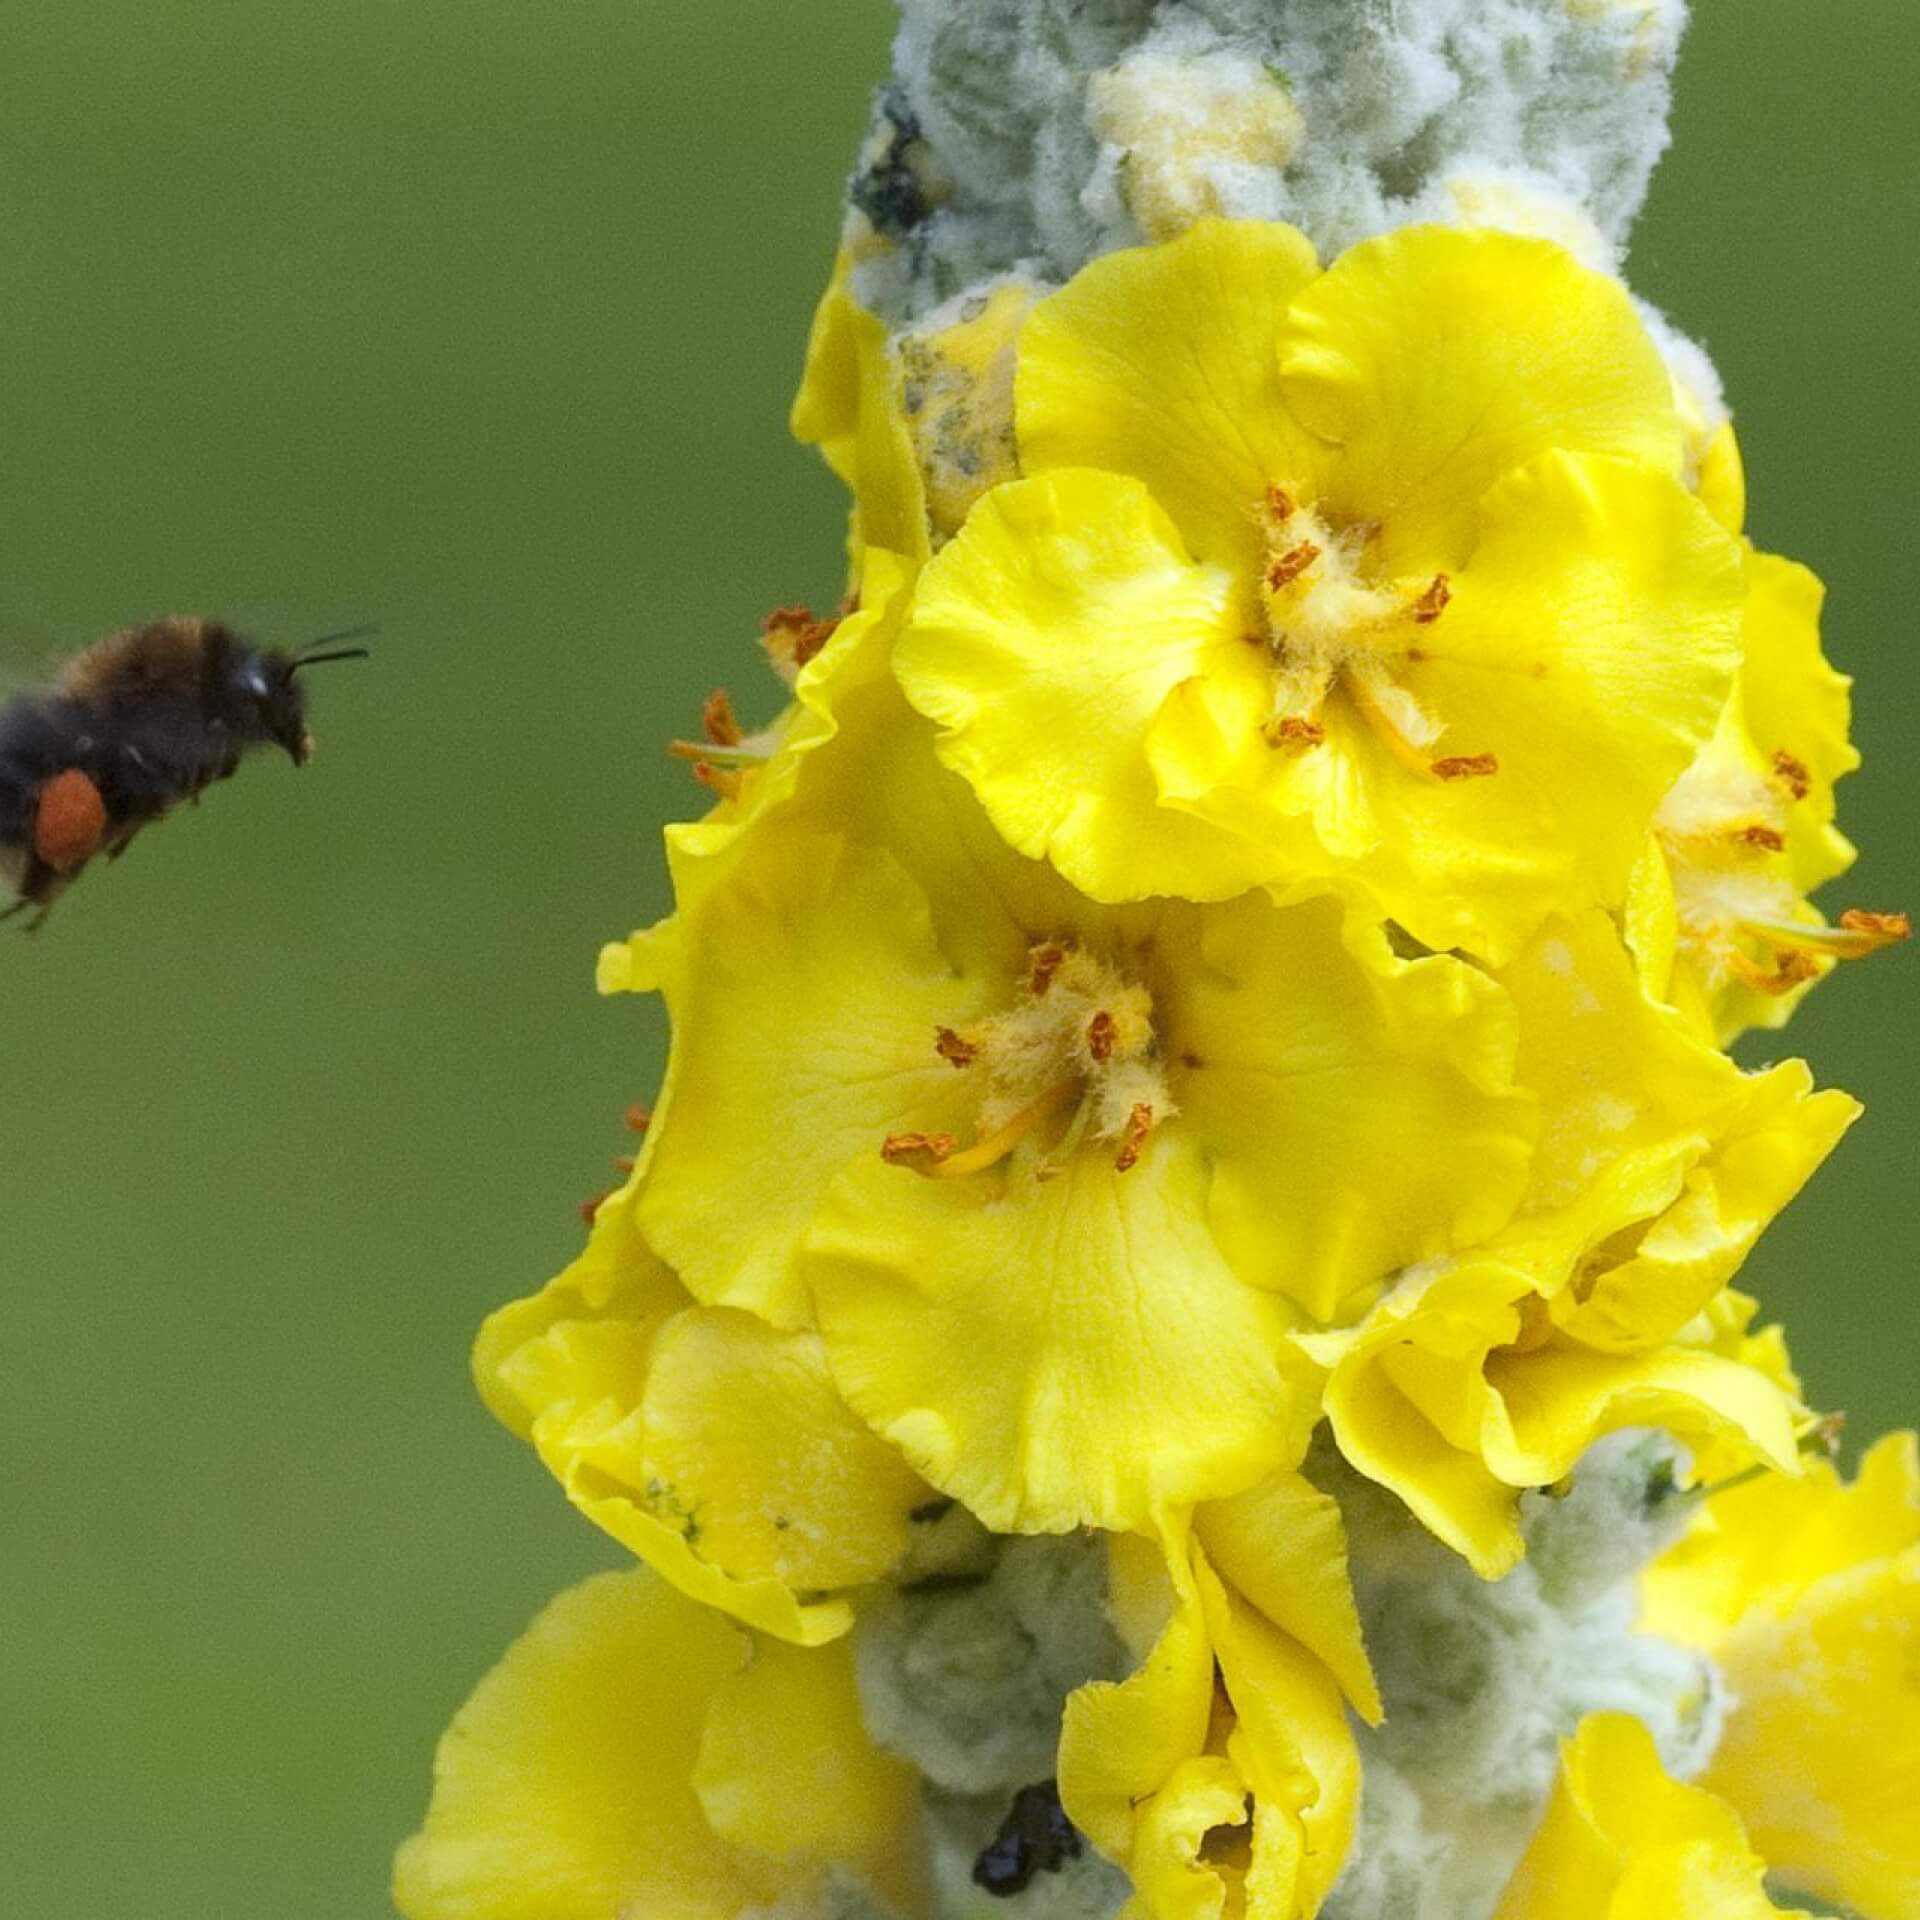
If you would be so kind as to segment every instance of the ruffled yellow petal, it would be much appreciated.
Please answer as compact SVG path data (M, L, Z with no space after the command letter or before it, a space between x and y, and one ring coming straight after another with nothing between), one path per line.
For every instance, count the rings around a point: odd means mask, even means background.
M1714 432L1701 455L1694 487L1703 504L1730 533L1739 534L1744 526L1747 502L1747 488L1743 461L1733 423L1725 419Z
M1348 1577L1345 1533L1339 1503L1296 1474L1283 1472L1228 1500L1206 1504L1195 1512L1196 1538L1222 1581L1325 1665L1361 1717L1376 1725L1384 1711L1363 1643L1359 1618Z
M1908 1433L1889 1436L1869 1451L1851 1487L1822 1461L1800 1482L1768 1478L1729 1488L1710 1500L1687 1537L1650 1569L1642 1582L1646 1629L1712 1652L1734 1700L1726 1731L1702 1782L1735 1806L1783 1882L1882 1920L1920 1917L1920 1833L1912 1814L1920 1793L1920 1447Z
M1206 1745L1214 1699L1214 1658L1192 1572L1184 1521L1168 1524L1166 1546L1123 1537L1111 1542L1118 1589L1124 1585L1134 1601L1128 1621L1144 1639L1142 1614L1148 1595L1156 1589L1161 1626L1143 1653L1140 1666L1124 1682L1096 1681L1079 1687L1066 1701L1059 1754L1059 1787L1065 1813L1104 1855L1122 1865L1137 1859L1136 1879L1167 1842L1166 1830L1143 1834L1143 1809ZM1124 1563L1131 1578L1124 1583L1117 1577Z
M586 1256L534 1298L512 1304L489 1319L476 1345L475 1370L485 1398L508 1424L527 1435L577 1507L689 1595L782 1638L812 1645L845 1631L853 1619L843 1591L885 1576L906 1549L909 1513L927 1491L919 1479L846 1408L832 1386L817 1335L782 1332L732 1310L697 1308L632 1233L630 1195L605 1205ZM609 1276L609 1254L625 1241L628 1265Z
M1068 1700L1060 1754L1060 1788L1067 1815L1134 1879L1136 1912L1160 1920L1233 1913L1257 1920L1311 1920L1343 1864L1357 1807L1359 1760L1336 1677L1316 1654L1218 1574L1176 1518L1163 1528L1162 1629L1137 1671L1124 1682L1085 1685ZM1263 1523L1278 1520L1282 1504L1311 1519L1311 1532L1339 1550L1337 1515L1329 1535L1309 1493L1275 1482ZM1238 1516L1211 1529L1243 1551L1254 1537ZM1301 1550L1287 1550L1288 1564L1302 1565Z
M1596 1352L1554 1330L1526 1272L1493 1259L1469 1257L1455 1266L1413 1274L1382 1299L1357 1332L1299 1340L1332 1373L1324 1397L1336 1440L1350 1463L1400 1496L1423 1523L1488 1579L1509 1572L1524 1552L1517 1514L1520 1490L1559 1482L1598 1437L1629 1426L1656 1425L1745 1463L1757 1456L1788 1470L1796 1464L1796 1400L1764 1371L1686 1340L1630 1352Z
M1118 252L1095 261L1033 311L1022 337L1015 387L1021 468L1030 474L1057 467L1091 467L1141 478L1201 560L1251 570L1262 551L1257 511L1269 484L1303 468L1310 456L1310 438L1282 406L1275 349L1289 301L1317 272L1312 247L1298 231L1280 224L1203 220L1179 238L1156 247Z
M711 1701L739 1665L746 1643L722 1617L692 1604L646 1573L594 1577L557 1598L476 1690L439 1744L432 1801L422 1831L400 1849L393 1896L405 1920L604 1920L623 1912L672 1912L692 1920L726 1920L806 1890L814 1862L781 1863L724 1839L709 1825L691 1782Z
M911 1765L874 1747L864 1727L849 1643L809 1651L759 1639L740 1668L719 1682L711 1698L691 1780L703 1813L715 1834L739 1847L790 1862L829 1861L858 1870L896 1910L911 1910L918 1881L914 1839L918 1807L918 1775Z
M1472 549L1478 502L1500 478L1551 450L1612 455L1677 478L1683 450L1667 370L1619 281L1586 268L1550 242L1500 232L1412 226L1354 246L1295 299L1280 356L1284 401L1296 417L1338 452L1323 456L1324 487L1351 520L1380 523L1384 562L1396 573L1457 567Z
M924 575L895 667L913 705L941 725L940 758L970 783L999 830L1020 853L1050 860L1066 879L1098 899L1116 901L1165 894L1218 899L1245 890L1252 853L1203 823L1162 809L1143 741L1172 689L1192 677L1245 671L1250 664L1227 575L1192 563L1176 530L1138 481L1070 468L997 489Z
M936 943L926 897L889 854L835 840L796 836L758 852L724 887L710 888L686 935L689 951L667 997L675 1028L671 1095L656 1112L639 1220L650 1242L701 1300L745 1308L783 1326L803 1325L809 1308L796 1260L809 1220L837 1170L903 1129L960 1128L968 1111L960 1078L934 1050L933 1035L976 1011Z
M1242 677L1221 689L1189 683L1164 711L1145 745L1165 804L1197 813L1247 843L1271 840L1297 872L1352 878L1425 943L1506 957L1547 912L1624 898L1656 803L1715 728L1738 662L1740 549L1674 479L1621 461L1553 453L1506 477L1477 505L1479 540L1449 583L1443 610L1421 625L1406 606L1355 640L1313 719L1319 737L1283 738L1241 688L1247 657L1228 655Z
M1624 1715L1590 1716L1563 1749L1562 1771L1538 1830L1495 1912L1494 1920L1712 1920L1753 1920L1790 1911L1774 1906L1764 1890L1765 1864L1749 1845L1736 1815L1712 1794L1667 1778L1646 1728Z
M1858 1114L1858 1104L1838 1092L1812 1093L1805 1065L1790 1061L1764 1074L1743 1074L1678 1015L1648 1001L1608 919L1594 914L1550 924L1500 978L1520 1012L1521 1040L1517 1080L1541 1100L1542 1131L1526 1200L1500 1245L1504 1257L1535 1272L1544 1290L1557 1296L1556 1317L1587 1344L1623 1348L1661 1340L1688 1323L1738 1267L1768 1221L1784 1207Z
M1250 1802L1251 1830L1243 1890L1244 1910L1251 1920L1303 1920L1316 1913L1343 1867L1357 1817L1361 1772L1359 1756L1335 1677L1312 1652L1222 1584L1202 1553L1196 1554L1194 1574L1235 1724L1227 1742L1227 1756L1242 1779Z
M1283 1337L1289 1316L1279 1299L1241 1284L1207 1232L1205 1160L1193 1137L1170 1130L1124 1175L1099 1154L1077 1153L1046 1181L1017 1173L1012 1194L996 1178L925 1180L870 1153L842 1174L819 1213L808 1244L808 1269L836 1380L850 1403L927 1478L997 1531L1062 1531L1082 1523L1118 1531L1144 1529L1160 1508L1233 1492L1300 1457L1316 1409Z
M1395 960L1376 929L1357 934L1341 965L1338 909L1326 901L1283 910L1252 898L1193 918L1197 949L1178 958L1170 1020L1183 1053L1199 1063L1176 1083L1183 1121L1204 1139L1212 1171L1208 1207L1216 1238L1243 1278L1285 1292L1321 1319L1332 1318L1343 1300L1396 1268L1484 1237L1504 1222L1524 1187L1534 1124L1530 1103L1510 1090L1515 1028L1505 998L1480 973L1449 958Z
M920 560L930 550L925 493L902 400L900 371L889 351L886 326L858 302L849 285L854 256L843 248L813 321L801 386L789 422L796 440L815 446L855 496L850 546L856 569L862 548L875 545Z

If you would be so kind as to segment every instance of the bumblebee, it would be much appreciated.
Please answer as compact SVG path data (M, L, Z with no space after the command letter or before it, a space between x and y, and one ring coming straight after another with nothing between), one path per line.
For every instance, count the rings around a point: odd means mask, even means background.
M29 929L40 927L58 899L98 854L116 860L144 827L236 771L250 749L278 745L298 767L313 753L300 672L321 662L366 657L367 648L337 644L358 638L366 627L329 635L296 652L257 646L215 619L172 616L108 634L67 659L45 691L20 695L0 710L0 870L17 895L0 920L33 908Z

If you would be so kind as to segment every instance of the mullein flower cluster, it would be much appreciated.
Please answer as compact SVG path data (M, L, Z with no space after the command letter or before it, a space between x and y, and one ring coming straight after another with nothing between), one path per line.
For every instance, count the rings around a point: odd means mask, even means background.
M1744 1072L1724 1050L1743 1029L1776 1026L1837 963L1904 937L1901 917L1809 903L1848 862L1832 791L1850 767L1846 683L1822 658L1814 577L1744 541L1739 453L1704 358L1625 292L1610 252L1659 143L1577 84L1596 73L1659 116L1679 12L1664 0L1491 0L1420 7L1400 66L1455 81L1401 138L1429 174L1357 203L1358 112L1396 69L1368 8L1345 89L1325 5L1153 6L905 8L901 80L883 97L794 417L853 492L848 598L835 615L777 609L763 637L786 704L756 732L717 694L685 756L715 804L666 836L676 911L601 955L601 988L664 998L672 1048L635 1165L562 1275L487 1321L474 1360L486 1402L639 1565L563 1594L455 1719L395 1890L409 1920L1119 1914L1162 1920L1641 1920L1819 1910L1920 1917L1920 1457L1901 1435L1842 1480L1777 1331L1731 1283L1748 1252L1856 1116L1797 1061ZM987 123L1058 127L1070 83L1075 219L1049 225L1047 193L973 192ZM1536 55L1562 148L1476 160L1500 35ZM1003 94L954 56L953 37L1011 62Z

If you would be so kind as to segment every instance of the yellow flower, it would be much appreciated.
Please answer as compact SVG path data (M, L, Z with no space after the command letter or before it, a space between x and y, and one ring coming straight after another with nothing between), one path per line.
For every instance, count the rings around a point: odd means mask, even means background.
M1709 743L1658 806L1652 843L1636 872L1628 923L1649 992L1680 1007L1723 1045L1749 1026L1780 1027L1810 987L1839 960L1868 953L1907 936L1903 915L1850 912L1831 928L1805 897L1852 864L1854 850L1834 825L1834 783L1860 763L1848 737L1850 681L1825 662L1819 643L1820 582L1809 571L1775 556L1749 552L1743 659L1736 692Z
M1340 1449L1358 1469L1396 1491L1430 1528L1490 1579L1510 1569L1523 1551L1516 1510L1520 1489L1556 1483L1598 1436L1625 1425L1666 1425L1722 1464L1763 1459L1791 1471L1801 1411L1783 1360L1764 1339L1749 1343L1716 1299L1769 1220L1787 1203L1858 1112L1846 1095L1814 1092L1798 1061L1750 1076L1692 1035L1681 1018L1644 1000L1609 921L1599 914L1550 925L1501 978L1522 1014L1518 1081L1539 1096L1542 1131L1527 1195L1513 1221L1487 1246L1408 1272L1351 1331L1295 1337L1331 1371L1325 1402Z
M1774 1906L1764 1890L1765 1863L1754 1853L1735 1814L1709 1792L1667 1778L1646 1728L1623 1714L1591 1715L1563 1749L1563 1769L1538 1831L1494 1914L1494 1920L1754 1920L1791 1911Z
M1650 1568L1643 1582L1646 1630L1711 1652L1727 1681L1733 1703L1725 1734L1701 1783L1733 1805L1783 1882L1877 1920L1916 1920L1920 1909L1920 1591L1920 1454L1913 1433L1888 1436L1868 1452L1851 1487L1823 1460L1798 1482L1767 1477L1721 1491L1706 1504L1689 1535Z
M1169 901L1118 912L1096 906L1000 843L963 785L936 765L925 726L885 684L867 683L838 710L839 732L799 772L793 800L724 849L717 878L677 847L681 915L611 955L603 978L665 991L674 1044L637 1201L640 1230L698 1298L796 1329L817 1323L845 1397L928 1478L999 1529L1132 1528L1156 1505L1228 1492L1297 1457L1314 1412L1304 1365L1281 1338L1302 1305L1321 1313L1395 1267L1483 1237L1504 1221L1523 1183L1532 1115L1505 1084L1513 1033L1503 996L1476 970L1448 957L1396 958L1377 929L1344 926L1331 901L1283 909L1258 896L1209 910Z
M917 560L929 551L925 490L902 403L900 371L889 351L885 325L860 304L849 285L858 251L843 247L813 320L802 383L791 410L790 427L796 440L819 447L826 462L854 494L848 549L856 570L864 548L876 545Z
M844 1907L827 1898L834 1878L848 1878L902 1908L913 1900L917 1788L910 1768L876 1751L863 1730L846 1646L808 1652L751 1638L642 1571L596 1576L556 1598L476 1690L439 1743L433 1797L422 1831L402 1846L395 1865L394 1900L406 1920L643 1920L669 1912L679 1920L737 1920L775 1905L798 1920Z
M1134 1882L1137 1905L1152 1920L1203 1920L1243 1912L1252 1920L1303 1920L1317 1912L1346 1858L1357 1808L1359 1760L1342 1702L1377 1723L1380 1706L1347 1580L1344 1536L1337 1504L1292 1474L1280 1474L1237 1498L1167 1522L1159 1544L1119 1537L1112 1542L1112 1611L1141 1662L1129 1679L1085 1685L1067 1703L1060 1753L1060 1792L1069 1816Z
M600 1206L586 1251L540 1293L491 1315L476 1343L475 1372L483 1397L509 1427L529 1439L579 1509L686 1593L769 1633L808 1645L836 1637L853 1623L846 1592L887 1575L906 1551L912 1510L929 1496L924 1483L847 1408L832 1385L818 1335L779 1330L746 1313L697 1305L642 1241L633 1220L636 1189L632 1185Z
M1739 547L1678 480L1682 449L1668 374L1621 289L1546 242L1495 233L1409 228L1357 247L1321 275L1302 236L1279 225L1206 221L1170 244L1099 259L1032 313L1020 337L1016 403L1022 480L993 491L929 569L897 656L900 679L1006 838L1100 899L1227 897L1257 883L1353 884L1429 945L1505 956L1547 911L1622 899L1654 805L1712 731L1738 658Z

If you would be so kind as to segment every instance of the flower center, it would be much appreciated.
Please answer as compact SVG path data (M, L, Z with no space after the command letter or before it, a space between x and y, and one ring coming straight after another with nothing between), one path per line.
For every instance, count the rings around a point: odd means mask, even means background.
M1786 858L1794 805L1811 790L1805 765L1783 750L1775 754L1767 777L1746 764L1702 759L1677 782L1655 814L1655 829L1670 869L1679 931L1711 990L1737 982L1765 995L1781 995L1814 978L1834 961L1859 957L1910 937L1907 915L1848 909L1833 928L1809 923L1800 917L1804 903Z
M1096 1142L1111 1150L1115 1169L1124 1173L1137 1163L1153 1129L1175 1111L1159 1065L1149 992L1105 962L1069 942L1045 941L1030 949L1026 973L1011 1007L965 1029L939 1028L934 1050L955 1068L974 1077L981 1093L974 1143L963 1148L951 1134L893 1134L882 1144L883 1157L932 1177L959 1177L996 1166L1036 1130L1060 1122L1053 1144L1035 1168L1037 1178L1052 1178L1083 1143Z
M1273 656L1272 705L1262 735L1275 749L1306 750L1323 742L1325 705L1336 693L1344 697L1395 758L1419 776L1449 780L1493 774L1498 764L1491 754L1436 757L1432 752L1447 724L1431 714L1399 676L1424 656L1416 641L1422 631L1440 619L1452 594L1445 573L1410 587L1373 579L1365 561L1374 528L1339 528L1280 485L1270 486L1260 512L1267 546L1260 591L1266 633L1256 637Z

